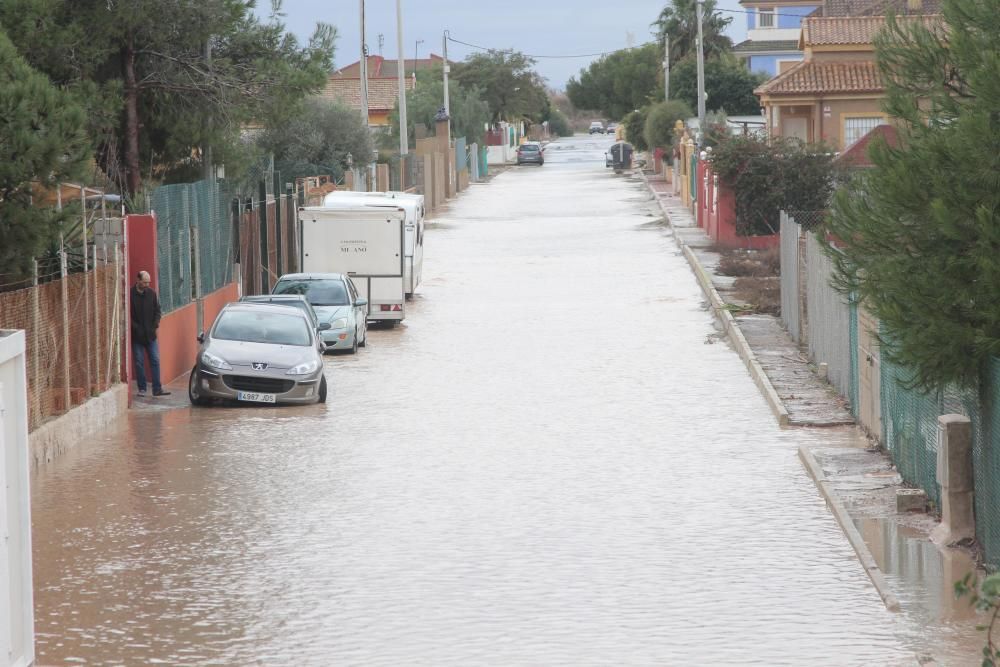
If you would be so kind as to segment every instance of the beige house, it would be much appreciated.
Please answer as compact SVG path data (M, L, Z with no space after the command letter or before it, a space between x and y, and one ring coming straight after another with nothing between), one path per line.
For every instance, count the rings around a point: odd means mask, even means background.
M771 136L796 137L808 142L824 142L839 152L850 146L876 127L888 121L881 109L884 87L875 59L873 43L875 36L886 24L885 16L811 16L803 21L799 45L804 53L804 60L759 87L755 92L760 97ZM900 16L899 21L921 21L930 26L941 25L941 15Z

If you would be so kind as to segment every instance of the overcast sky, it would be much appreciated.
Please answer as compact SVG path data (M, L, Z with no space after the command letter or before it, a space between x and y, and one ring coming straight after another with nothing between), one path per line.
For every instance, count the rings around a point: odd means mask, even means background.
M654 21L664 3L658 0L505 0L499 3L480 0L402 0L404 21L404 57L412 60L416 47L421 58L432 52L441 55L443 30L448 29L454 39L490 48L513 48L532 55L569 55L605 52L652 40L650 24ZM289 31L306 41L318 20L335 24L339 35L335 57L337 68L360 59L360 0L283 0L284 21ZM370 54L379 54L379 33L384 37L383 56L394 59L397 55L396 0L366 0L366 33ZM594 58L539 58L536 68L552 87L562 89L569 78L587 66ZM746 38L746 18L743 14L725 14L734 18L729 28L735 43ZM450 43L449 58L462 60L475 49ZM737 0L719 0L719 8L740 9ZM270 0L258 0L258 11L263 15L269 14Z

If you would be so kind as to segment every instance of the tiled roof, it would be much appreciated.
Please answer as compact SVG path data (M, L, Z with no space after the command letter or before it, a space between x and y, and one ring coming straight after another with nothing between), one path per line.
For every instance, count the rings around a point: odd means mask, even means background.
M843 166L855 168L866 168L873 167L868 151L869 146L876 137L881 137L889 146L894 147L898 146L899 142L897 130L892 125L882 124L877 126L850 146L835 159L836 163Z
M398 61L394 59L388 59L374 55L368 57L368 75L370 79L396 77L398 72ZM429 69L444 62L442 57L432 53L429 57L416 60L410 58L404 59L404 69L406 74L412 74L415 66L418 70ZM334 72L333 76L341 78L360 78L360 61L356 61Z
M819 16L834 17L883 15L891 11L898 15L923 14L936 14L941 12L941 0L920 0L920 6L916 8L910 7L910 0L826 0L810 16L814 17Z
M757 95L785 95L819 93L868 93L881 92L883 88L882 79L874 61L830 62L818 62L810 60L800 63L765 83L754 91Z
M770 52L774 51L779 52L795 52L799 51L797 40L771 40L761 41L747 40L733 47L733 53L747 53Z
M842 45L871 45L875 37L886 25L886 18L882 16L870 16L856 17L818 17L803 19L801 41L805 46ZM900 17L900 21L920 21L930 29L941 24L941 15L926 15L909 18Z
M327 99L336 100L353 109L361 109L361 80L357 78L343 78L331 75L321 96ZM398 80L394 78L368 79L368 99L370 111L384 111L393 109L398 99ZM404 82L407 90L412 89L412 79L408 78Z

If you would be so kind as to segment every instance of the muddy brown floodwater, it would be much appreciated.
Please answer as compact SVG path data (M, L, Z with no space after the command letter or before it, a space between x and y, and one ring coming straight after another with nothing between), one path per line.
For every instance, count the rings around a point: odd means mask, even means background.
M513 169L458 198L427 232L425 280L401 328L372 331L369 347L354 357L327 358L330 403L313 407L189 409L180 398L157 410L136 411L120 424L38 471L32 479L38 664L301 665L907 665L932 637L901 615L887 612L795 454L800 443L823 443L823 431L780 430L735 353L719 339L694 277L655 216L641 184L602 167L607 140L579 137L548 148L546 166Z

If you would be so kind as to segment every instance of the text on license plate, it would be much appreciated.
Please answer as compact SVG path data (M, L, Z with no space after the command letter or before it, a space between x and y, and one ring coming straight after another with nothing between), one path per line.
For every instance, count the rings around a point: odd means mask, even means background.
M238 400L242 401L246 401L268 403L276 403L276 394L253 392L246 392L240 391L238 394Z

